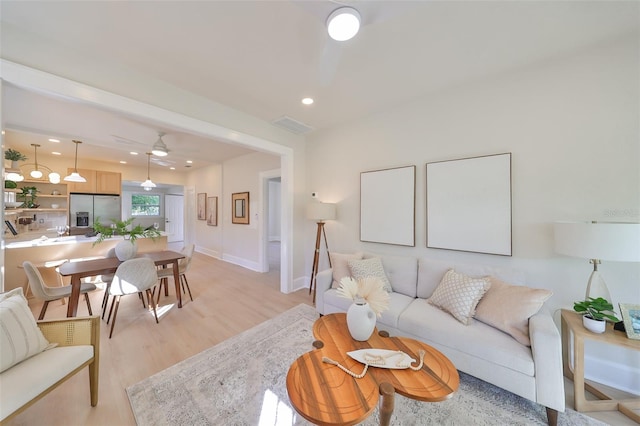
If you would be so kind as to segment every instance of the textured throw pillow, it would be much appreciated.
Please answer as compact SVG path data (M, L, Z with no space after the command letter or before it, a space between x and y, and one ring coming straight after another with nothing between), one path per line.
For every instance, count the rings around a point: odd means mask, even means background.
M330 258L332 267L332 277L333 279L331 287L334 288L338 288L340 284L340 280L345 277L351 277L351 275L348 264L348 261L353 260L358 260L362 259L363 253L348 254L334 253L329 253Z
M30 309L24 296L22 288L17 288L6 293L0 295L0 372L1 372L26 359L41 352L47 348L48 344L42 333L38 327Z
M450 269L445 274L440 283L431 296L427 301L433 305L452 314L458 320L467 326L474 315L476 306L484 294L489 288L491 284L489 278L473 278Z
M351 272L352 277L356 279L356 280L371 277L379 278L383 284L383 288L389 293L393 291L391 285L385 272L380 258L378 257L360 260L354 260L348 261L349 268Z
M523 345L530 346L528 319L537 313L548 298L553 294L550 290L529 288L524 286L512 285L503 282L491 276L491 286L477 306L475 318L480 321L496 328L510 335Z

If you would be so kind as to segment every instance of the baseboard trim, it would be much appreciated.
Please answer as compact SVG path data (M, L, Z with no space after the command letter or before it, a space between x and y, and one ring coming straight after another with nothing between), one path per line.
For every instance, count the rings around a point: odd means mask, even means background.
M638 383L640 383L640 369L599 358L589 356L585 356L585 378L587 379L631 394L638 395Z

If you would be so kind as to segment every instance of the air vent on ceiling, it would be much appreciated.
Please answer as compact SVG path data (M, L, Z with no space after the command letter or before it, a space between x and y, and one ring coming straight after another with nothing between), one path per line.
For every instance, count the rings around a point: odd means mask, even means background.
M313 130L313 127L287 116L283 116L272 121L272 124L283 128L292 132L296 134L302 134L307 133Z

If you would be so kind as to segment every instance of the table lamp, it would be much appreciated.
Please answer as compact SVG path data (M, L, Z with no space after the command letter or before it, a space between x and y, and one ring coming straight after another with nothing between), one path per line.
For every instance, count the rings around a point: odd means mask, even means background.
M555 252L574 257L589 259L593 266L593 271L590 276L586 290L585 299L602 297L611 302L611 296L604 280L598 271L598 265L603 260L625 262L640 262L640 223L608 222L555 222L554 227Z
M313 303L315 303L316 294L315 291L315 282L319 264L320 243L323 236L324 237L327 254L329 256L329 251L324 226L326 220L335 220L336 216L336 205L331 203L313 202L307 206L307 218L317 222L317 231L314 256L310 284L309 293L313 292ZM329 266L331 267L331 261L329 257Z

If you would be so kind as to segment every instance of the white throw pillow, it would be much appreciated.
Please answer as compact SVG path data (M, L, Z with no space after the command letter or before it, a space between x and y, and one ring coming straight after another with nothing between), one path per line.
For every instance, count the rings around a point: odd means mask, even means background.
M382 281L384 290L390 293L393 291L392 287L384 270L382 262L378 256L374 258L372 258L361 260L352 260L348 261L349 268L351 271L351 276L357 280L372 277L378 278Z
M340 280L345 277L351 277L350 268L349 270L348 261L353 260L358 260L362 259L363 253L348 254L334 253L329 253L330 258L332 267L332 277L333 279L331 287L334 288L338 288L340 285Z
M431 296L427 301L431 304L450 313L459 321L467 326L474 315L476 306L484 294L490 287L491 283L488 278L475 278L456 272L452 269L445 273L440 283Z
M17 288L0 295L0 372L4 371L12 366L45 350L49 344L38 327L26 300L23 294L22 288Z

